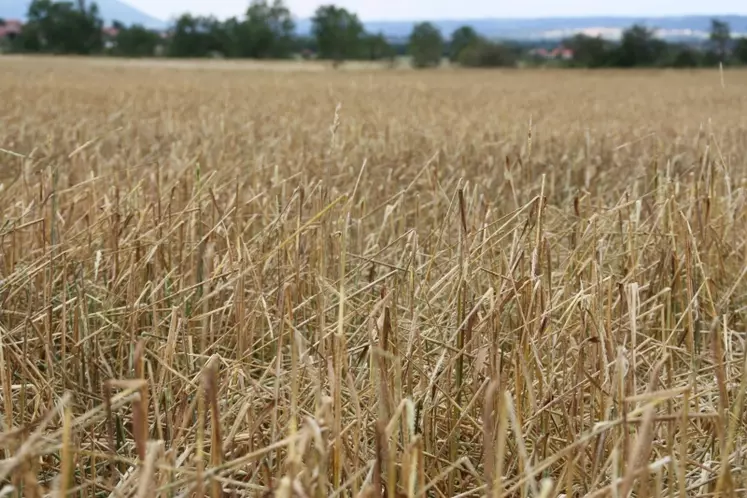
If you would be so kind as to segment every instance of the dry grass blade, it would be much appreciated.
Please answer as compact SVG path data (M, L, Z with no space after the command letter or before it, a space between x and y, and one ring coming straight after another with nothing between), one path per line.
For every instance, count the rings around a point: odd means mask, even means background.
M210 407L211 423L211 467L218 468L223 462L223 452L220 425L221 427L221 420L219 410L218 393L219 389L218 384L218 358L215 356L210 359L205 371L205 393ZM220 482L213 480L211 490L211 497L218 498L222 495Z
M642 418L642 422L637 436L633 448L631 461L627 465L627 469L619 489L619 495L625 498L628 497L633 485L634 480L638 475L641 469L647 466L652 448L653 430L655 407L653 403L649 403L644 409ZM648 390L649 394L653 392L659 380L659 373L666 360L665 358L656 364L651 374Z
M150 498L155 496L155 484L154 480L156 472L156 464L163 451L163 444L159 441L150 441L146 451L146 457L140 472L139 481L136 498Z

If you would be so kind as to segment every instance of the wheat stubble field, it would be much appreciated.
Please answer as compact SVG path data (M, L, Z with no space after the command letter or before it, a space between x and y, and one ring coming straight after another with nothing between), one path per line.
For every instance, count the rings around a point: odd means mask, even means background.
M0 400L0 485L3 496L148 497L224 496L335 497L628 497L742 496L744 492L747 293L747 72L706 72L292 72L100 64L61 59L7 59L0 80Z

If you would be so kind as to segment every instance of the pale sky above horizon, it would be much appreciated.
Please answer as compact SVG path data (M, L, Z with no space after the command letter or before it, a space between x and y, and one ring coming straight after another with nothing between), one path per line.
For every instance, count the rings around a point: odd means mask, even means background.
M713 0L706 2L702 0L627 0L623 2L606 0L444 0L285 0L293 14L302 17L309 17L320 4L334 3L357 13L362 20L370 21L383 20L429 20L448 19L554 17L587 16L642 16L712 14L747 14L747 3L743 0ZM202 15L213 15L224 18L243 13L250 0L124 0L128 3L154 16L166 20L184 12Z

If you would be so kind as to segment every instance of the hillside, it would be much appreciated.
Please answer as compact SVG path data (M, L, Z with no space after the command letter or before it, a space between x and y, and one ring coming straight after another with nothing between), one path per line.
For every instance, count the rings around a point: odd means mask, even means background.
M117 20L127 25L136 24L141 24L149 28L160 29L165 27L166 23L135 8L126 3L119 0L96 0L103 18L109 25L112 21ZM0 18L7 19L24 19L25 17L31 0L0 0Z
M558 39L581 32L593 35L599 35L609 38L618 38L623 30L637 23L657 29L660 36L666 39L701 39L707 37L712 17L716 17L729 23L735 34L747 34L747 16L727 15L708 16L656 17L593 17L561 18L511 19L436 20L432 21L446 36L460 26L471 25L482 35L492 38L527 40ZM409 36L415 21L373 21L365 23L367 31L380 32L391 38L401 38ZM299 20L298 25L299 32L309 33L311 25L309 20Z

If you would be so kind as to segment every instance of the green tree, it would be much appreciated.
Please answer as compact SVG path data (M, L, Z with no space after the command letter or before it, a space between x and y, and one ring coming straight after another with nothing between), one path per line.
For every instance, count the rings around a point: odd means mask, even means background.
M317 42L315 36L297 36L293 38L292 48L293 52L301 54L301 56L305 58L309 58L313 56L318 50Z
M364 31L362 24L356 15L343 8L332 5L322 5L316 10L312 20L312 32L317 42L319 58L333 60L336 64L348 59L355 58L360 54Z
M173 28L170 40L169 49L169 55L173 57L199 57L205 55L202 48L204 44L201 39L202 35L198 29L198 20L189 14L183 14L177 20Z
M444 42L440 31L431 23L426 22L415 25L409 39L409 52L412 58L412 65L417 68L434 67L440 64L444 48Z
M200 18L205 30L208 55L211 56L216 55L222 57L236 57L238 52L237 41L231 28L232 20L222 22L213 17Z
M457 62L464 67L515 67L517 60L517 53L509 46L504 44L494 43L478 37L478 40L463 48L460 52Z
M113 26L117 29L117 33L114 38L112 52L115 55L127 57L146 57L153 56L161 41L159 34L140 25L135 25L128 27L115 22Z
M388 60L391 62L394 58L396 54L394 49L381 32L377 34L368 34L364 35L362 43L363 51L362 55L364 59L373 60Z
M592 37L587 35L579 34L563 41L563 46L573 51L573 64L583 67L596 68L604 67L610 65L611 45L606 41L600 37Z
M612 54L612 62L616 65L622 67L653 66L661 62L666 51L667 46L665 42L656 38L653 30L640 25L635 25L624 31L620 45L617 49L616 53Z
M684 46L673 46L671 49L672 53L671 62L671 66L677 68L693 68L701 65L701 56L698 51L690 47L682 45Z
M466 48L479 42L479 37L476 31L471 26L462 26L452 33L449 45L449 57L450 61L455 62L457 61L461 52Z
M281 0L274 0L271 5L265 0L252 0L246 14L245 26L241 28L242 35L238 37L242 45L241 54L256 58L286 58L290 56L293 45L293 34L295 27L290 11Z
M1 38L0 39L0 54L10 51L12 48L12 43L7 37L3 37ZM4 26L6 24L4 19L0 17L0 28Z
M19 36L16 37L11 44L11 50L24 53L31 53L42 52L44 48L44 44L42 42L42 38L40 26L36 23L27 23L24 26Z
M714 46L717 54L722 62L726 62L728 55L728 49L731 37L731 32L729 24L725 22L716 19L712 19L711 24L710 39Z
M743 37L737 39L734 51L735 58L739 63L743 64L747 64L747 38Z
M208 38L212 40L211 43L222 56L228 58L249 57L249 55L242 52L243 48L247 43L241 41L247 37L243 34L246 30L246 25L245 21L234 16L222 22L216 21L212 22L208 30Z
M178 18L173 30L168 52L173 57L192 57L196 58L205 57L218 53L222 55L229 55L233 48L230 44L230 39L226 36L226 32L222 23L212 17L203 17L184 14Z
M22 50L33 51L40 51L65 54L89 54L100 52L103 48L103 21L100 17L97 3L92 3L87 6L84 0L79 0L75 5L71 2L55 2L51 0L33 0L29 6L27 14L27 20L17 44Z

